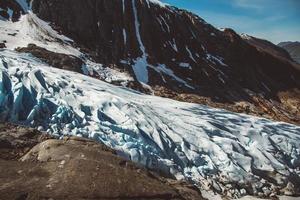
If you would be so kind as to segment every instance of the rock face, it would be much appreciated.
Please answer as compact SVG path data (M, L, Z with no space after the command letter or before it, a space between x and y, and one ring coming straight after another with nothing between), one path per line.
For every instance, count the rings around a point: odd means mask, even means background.
M50 65L57 68L72 71L78 72L82 72L83 61L80 59L74 56L52 52L45 49L37 46L33 44L29 44L28 47L22 48L17 48L16 51L23 53L30 53L34 56L40 59Z
M15 199L203 199L198 191L189 184L162 178L155 174L144 169L138 167L134 164L118 157L114 151L102 145L89 140L72 137L68 137L63 140L56 140L35 130L7 124L1 124L0 129L0 179L1 183L0 188L0 199L6 200Z
M288 49L285 49L270 42L269 41L258 38L244 34L242 34L242 38L251 45L252 45L258 49L259 51L267 53L279 59L284 62L288 63L294 67L295 69L300 70L300 64L296 63L294 59L291 57L292 55L292 51L291 54L288 52ZM280 43L283 45L284 45L284 43Z
M244 34L241 34L242 38L250 44L256 47L259 51L263 51L267 52L275 57L280 57L287 60L292 60L292 59L289 53L284 49L266 40L258 38Z
M233 111L246 113L292 123L300 124L300 96L299 87L300 73L293 64L277 57L273 53L259 50L256 46L244 40L231 29L219 30L210 25L197 16L187 11L165 5L158 4L148 0L33 0L32 5L32 11L42 19L50 22L53 28L74 40L76 46L96 61L107 66L112 66L129 72L135 79L137 83L145 83L151 87L154 94L178 100L204 104ZM143 91L136 83L133 88Z
M290 54L294 61L295 61L300 64L300 42L282 42L277 45L283 48L290 53Z

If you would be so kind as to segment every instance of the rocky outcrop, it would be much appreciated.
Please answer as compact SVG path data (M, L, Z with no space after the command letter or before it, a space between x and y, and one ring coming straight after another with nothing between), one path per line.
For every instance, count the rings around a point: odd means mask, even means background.
M1 41L0 45L0 49L5 48L6 48L6 47L5 43L2 43Z
M57 68L81 73L82 71L82 67L84 63L82 60L74 56L58 53L52 52L45 49L37 46L34 44L29 44L28 47L21 48L17 48L16 51L23 53L30 53L34 56L40 59L50 65Z
M132 163L117 156L116 152L102 145L86 139L71 137L66 137L62 140L58 140L42 134L35 130L8 124L0 124L0 182L0 199L6 200L15 199L196 199L203 199L198 191L192 186L184 182L180 182L160 177L155 173L139 167Z

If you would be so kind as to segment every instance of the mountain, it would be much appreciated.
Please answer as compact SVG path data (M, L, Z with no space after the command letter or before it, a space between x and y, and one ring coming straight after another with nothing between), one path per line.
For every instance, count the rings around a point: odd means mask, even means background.
M295 61L300 64L300 42L282 42L277 45L283 48L287 51L288 51L291 56L293 59Z
M286 62L293 66L295 69L300 70L300 64L296 63L293 59L288 51L281 47L270 42L266 40L254 37L246 34L241 34L242 38L251 45L258 49L259 51L267 53L278 59L279 59L284 62Z
M187 11L166 5L157 4L150 1L113 1L109 0L93 1L72 0L73 6L69 6L71 0L55 1L50 4L45 1L36 0L33 4L32 10L42 19L48 21L55 25L55 29L73 39L79 47L85 50L95 61L127 71L138 82L149 85L155 94L180 100L206 104L239 112L244 112L273 119L299 124L299 91L294 88L299 88L300 72L294 69L292 65L264 52L259 51L251 45L246 42L232 30L228 29L221 31L213 27L197 16ZM76 13L81 13L80 18Z
M203 192L203 196L210 195L202 191L212 191L219 195L236 198L248 195L264 197L273 197L277 195L300 195L300 149L299 126L253 116L257 115L299 124L299 72L290 62L280 59L269 52L262 51L242 38L231 29L220 30L216 29L194 14L153 0L35 0L29 4L24 0L16 2L25 14L13 20L14 13L19 11L7 4L1 7L3 14L0 23L0 42L3 46L0 50L0 120L30 126L59 138L70 135L92 139L115 150L118 155L155 171L164 176L180 180L187 180ZM253 115L239 114L231 111L248 113ZM182 102L163 97L169 97L186 102Z
M129 87L142 91L178 100L204 104L237 112L241 112L297 124L300 122L298 91L300 73L290 64L264 52L259 51L244 40L232 30L228 29L221 31L213 27L197 16L187 11L149 1L115 0L85 1L81 0L47 1L35 0L32 5L32 10L40 18L51 23L52 27L57 31L67 36L73 40L73 46L79 48L94 61L108 67L129 73L134 81L129 82Z

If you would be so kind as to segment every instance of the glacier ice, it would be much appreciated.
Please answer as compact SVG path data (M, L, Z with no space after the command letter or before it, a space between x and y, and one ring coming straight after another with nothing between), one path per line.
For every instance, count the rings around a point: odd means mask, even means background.
M125 157L148 167L161 170L178 178L186 178L201 186L205 185L216 188L223 188L230 183L238 183L242 189L247 187L260 188L273 185L285 187L291 175L299 179L300 173L300 127L293 125L245 115L195 104L185 103L163 98L142 94L127 88L114 86L93 78L76 73L53 68L28 54L22 54L9 50L0 50L0 121L9 121L36 127L59 137L68 134L94 139L111 147Z

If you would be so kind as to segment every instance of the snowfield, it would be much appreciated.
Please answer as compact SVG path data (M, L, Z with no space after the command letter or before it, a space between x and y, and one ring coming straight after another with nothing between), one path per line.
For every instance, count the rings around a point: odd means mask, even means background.
M173 100L142 94L126 88L114 86L96 79L73 72L53 68L28 54L21 54L8 49L0 51L0 121L9 121L32 126L57 136L69 134L93 139L103 143L117 150L119 154L145 166L168 173L179 179L185 178L192 181L203 189L213 189L221 193L231 193L236 197L247 194L251 190L255 194L261 191L271 191L275 187L284 188L288 183L292 175L298 181L300 174L300 127L288 124L211 108L202 105L179 102Z

